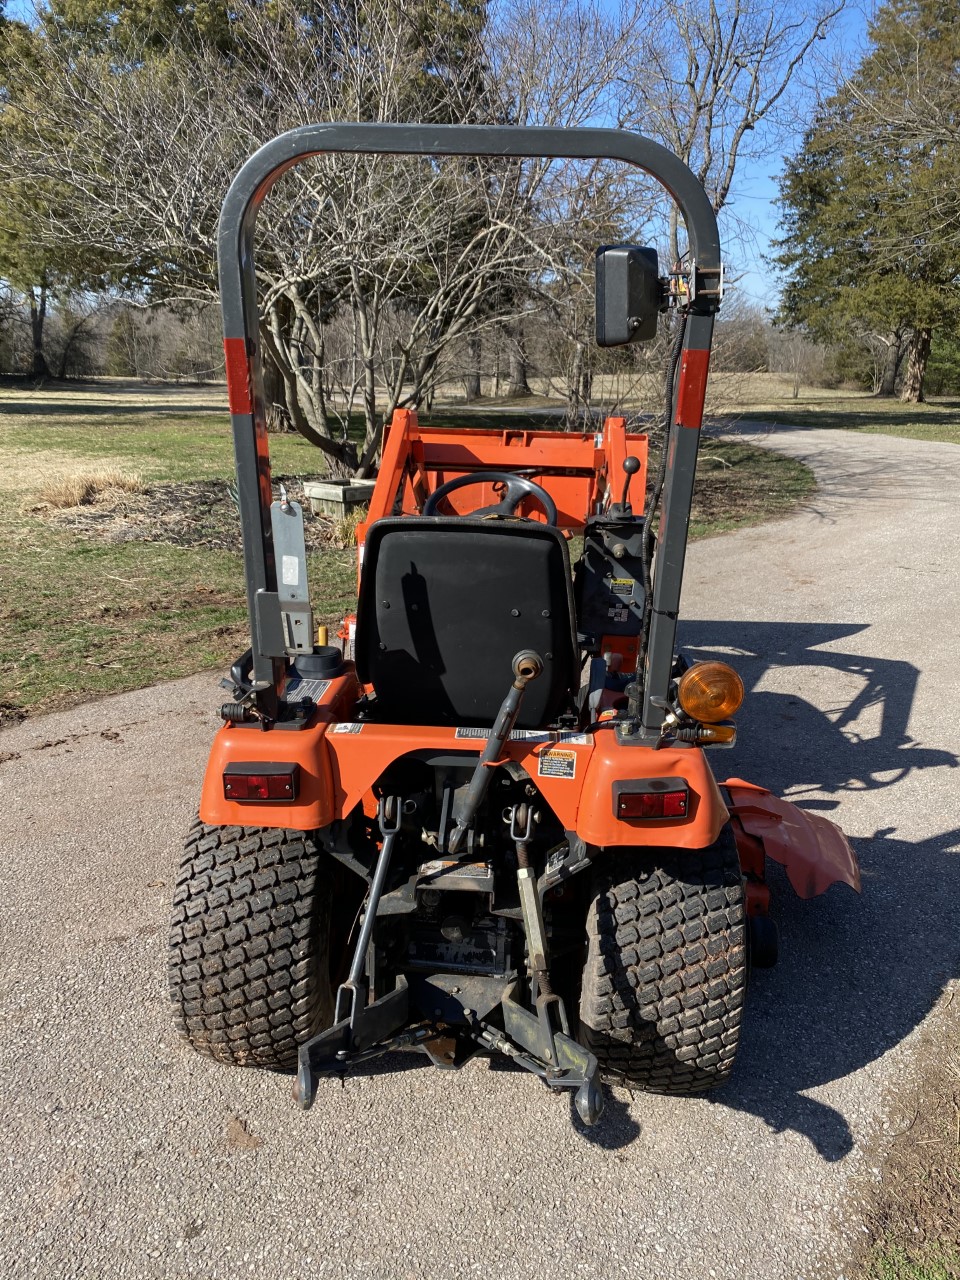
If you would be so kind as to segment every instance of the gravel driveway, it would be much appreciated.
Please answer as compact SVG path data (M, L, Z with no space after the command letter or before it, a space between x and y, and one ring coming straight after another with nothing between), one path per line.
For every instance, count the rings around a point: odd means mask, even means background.
M813 464L823 486L810 507L790 519L695 545L689 558L682 637L697 655L731 654L748 687L737 750L713 756L718 774L756 779L839 821L854 840L865 873L862 899L843 887L801 904L776 874L782 964L753 976L744 1047L732 1083L707 1102L614 1093L596 1130L575 1128L567 1103L529 1076L474 1063L455 1076L404 1059L339 1085L326 1083L311 1114L291 1104L288 1079L223 1068L192 1055L172 1035L164 995L165 931L171 880L216 721L217 678L198 676L23 724L0 737L0 794L4 806L0 954L0 1109L3 1131L0 1272L4 1277L431 1277L781 1277L848 1276L859 1199L868 1192L917 1064L917 1027L935 1030L939 1003L960 974L960 775L957 771L960 447L826 431L782 431L768 443Z

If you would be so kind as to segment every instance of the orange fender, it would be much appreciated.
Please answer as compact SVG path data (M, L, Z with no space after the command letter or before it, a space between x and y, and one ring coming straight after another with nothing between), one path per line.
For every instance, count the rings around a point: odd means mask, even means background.
M761 844L766 855L786 868L788 879L799 897L806 899L822 894L834 883L846 883L857 892L861 891L860 872L856 857L845 835L837 825L819 815L810 813L756 785L739 779L731 779L722 784L730 796L729 808L737 837L744 833Z

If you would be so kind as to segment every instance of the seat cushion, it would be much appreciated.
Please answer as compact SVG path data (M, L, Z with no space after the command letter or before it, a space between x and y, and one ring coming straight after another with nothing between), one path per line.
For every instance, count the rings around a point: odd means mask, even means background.
M375 687L378 718L394 723L491 726L513 679L512 662L518 651L531 648L544 659L544 672L527 687L517 724L524 728L544 727L565 711L578 684L571 580L566 542L556 528L531 521L424 517L380 520L367 530L356 633L356 653L359 678Z

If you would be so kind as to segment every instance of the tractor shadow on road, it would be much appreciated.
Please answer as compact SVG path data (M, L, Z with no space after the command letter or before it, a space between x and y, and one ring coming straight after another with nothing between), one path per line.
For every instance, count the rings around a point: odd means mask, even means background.
M838 1161L853 1148L849 1120L836 1108L807 1094L868 1065L900 1042L922 1021L959 968L956 905L960 895L960 827L918 842L897 831L897 784L915 770L956 768L957 756L914 742L907 730L919 672L912 664L817 648L866 631L859 624L683 623L681 647L695 658L730 656L749 692L738 720L742 745L713 764L720 777L742 775L810 809L833 811L842 824L842 796L850 791L888 790L888 822L870 838L852 841L862 868L863 892L860 897L841 884L809 902L796 899L780 867L770 869L775 913L782 935L778 967L753 973L744 1040L732 1082L714 1096L715 1102L759 1116L777 1133L789 1129L806 1136L826 1161ZM776 686L810 688L812 672L777 675L777 668L815 667L817 705ZM950 793L943 771L928 786L930 801Z

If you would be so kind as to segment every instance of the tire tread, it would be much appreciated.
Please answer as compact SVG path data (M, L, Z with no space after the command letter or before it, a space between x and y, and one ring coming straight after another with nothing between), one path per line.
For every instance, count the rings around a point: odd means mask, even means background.
M168 986L177 1032L199 1053L224 1063L283 1071L295 1069L298 1045L330 1022L333 996L329 979L330 882L321 875L321 851L310 833L277 829L209 827L196 818L188 833L174 893L168 957Z
M707 850L611 854L596 879L587 918L588 947L580 1003L580 1039L596 1056L606 1076L628 1080L649 1091L671 1094L701 1093L716 1087L729 1077L738 1046L747 968L743 882L735 842L727 827L717 842Z

